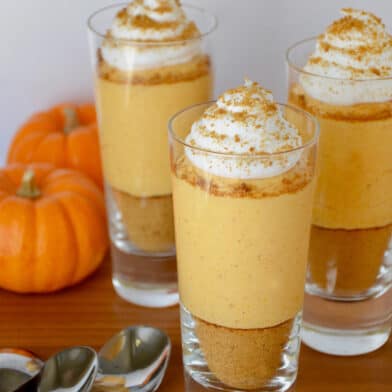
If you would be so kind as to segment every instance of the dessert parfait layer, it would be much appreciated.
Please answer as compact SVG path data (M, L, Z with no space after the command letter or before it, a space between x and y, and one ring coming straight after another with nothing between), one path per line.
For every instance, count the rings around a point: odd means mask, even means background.
M377 281L383 264L388 261L392 231L392 155L390 150L392 143L392 39L379 18L367 12L350 9L343 9L344 17L331 25L318 39L315 50L290 87L289 102L315 115L320 123L319 174L316 189L310 250L310 271L313 282L330 293L338 295L351 295L369 290Z
M233 388L248 389L260 388L276 375L282 363L282 356L292 330L293 320L301 310L302 306L310 226L315 154L314 147L301 149L311 138L299 113L294 109L284 111L274 102L271 94L257 84L247 80L245 85L227 92L208 108L192 126L182 151L172 148L172 171L180 297L183 305L192 315L196 324L195 331L210 371L223 383Z
M149 252L164 252L174 247L174 237L167 132L167 122L171 115L185 106L208 100L212 93L212 76L210 60L203 48L203 38L195 23L189 20L178 0L134 0L117 14L98 51L98 56L96 85L98 110L100 114L100 136L105 176L108 186L112 191L114 199L121 214L130 239L138 249Z

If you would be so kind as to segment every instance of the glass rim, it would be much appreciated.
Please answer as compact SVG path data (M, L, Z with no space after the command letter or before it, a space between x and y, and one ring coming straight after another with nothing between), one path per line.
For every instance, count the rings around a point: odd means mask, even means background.
M217 29L218 25L218 20L216 16L205 9L188 3L181 4L184 9L191 9L199 12L205 15L210 18L211 23L208 29L204 32L199 35L199 36L187 39L170 41L160 42L146 42L128 39L120 38L109 38L113 41L134 46L147 47L161 47L181 45L187 43L200 40L213 33ZM93 21L95 17L102 13L111 9L122 7L126 7L130 2L123 2L109 5L101 8L95 11L89 16L87 20L87 24L88 30L103 39L107 38L106 37L106 33L99 32L93 25Z
M291 55L293 51L302 45L308 43L312 41L317 42L318 36L315 36L298 41L293 44L286 50L285 59L287 65L295 70L299 73L313 77L316 77L331 80L337 81L362 82L375 82L379 81L392 80L392 76L390 77L368 78L354 78L356 79L342 78L329 76L318 74L314 72L310 72L305 70L300 66L295 63L291 58Z
M217 100L211 100L186 107L173 115L168 121L169 134L171 138L185 147L205 153L222 157L226 157L242 159L259 159L277 157L291 153L304 150L313 145L316 144L319 137L320 129L319 122L316 117L304 110L295 106L289 104L276 102L280 108L287 108L303 115L309 120L310 120L314 127L314 133L310 140L298 147L292 148L285 151L282 151L270 153L266 152L249 154L239 153L228 153L215 151L200 147L191 145L182 138L176 135L173 128L174 121L183 114L191 110L202 106L211 105L217 102Z

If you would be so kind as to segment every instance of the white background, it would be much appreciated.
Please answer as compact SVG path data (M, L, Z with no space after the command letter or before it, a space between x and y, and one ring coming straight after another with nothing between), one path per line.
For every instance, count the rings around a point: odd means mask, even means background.
M86 33L86 20L91 12L116 0L0 0L0 52L1 56L0 71L0 163L4 160L9 141L16 128L33 112L62 101L84 101L92 97L91 78ZM260 82L272 90L277 99L283 100L285 93L285 75L284 52L290 44L307 37L320 34L331 21L339 18L339 8L350 6L370 10L382 17L387 26L392 26L392 0L183 0L207 8L219 17L219 27L213 38L213 45L216 68L216 93L241 82L245 75Z

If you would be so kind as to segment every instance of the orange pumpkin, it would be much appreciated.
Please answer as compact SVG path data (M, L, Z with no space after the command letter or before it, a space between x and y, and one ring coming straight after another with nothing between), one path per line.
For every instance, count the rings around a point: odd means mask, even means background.
M56 169L46 164L33 164L28 166L21 164L11 164L0 170L0 287L20 293L34 293L55 291L80 282L95 270L103 260L108 248L108 242L103 194L100 189L86 176L81 173L67 169Z
M75 169L83 172L90 177L102 188L102 174L95 108L92 104L77 105L69 104L63 104L54 107L48 111L35 114L20 128L13 139L8 152L8 164L17 162L24 163L43 162L52 164L57 167Z

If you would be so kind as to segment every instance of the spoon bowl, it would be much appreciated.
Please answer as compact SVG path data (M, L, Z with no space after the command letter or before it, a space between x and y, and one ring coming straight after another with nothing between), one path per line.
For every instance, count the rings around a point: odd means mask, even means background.
M74 347L58 353L51 357L45 364L40 376L40 381L38 387L38 392L51 392L55 391L70 392L86 392L90 390L92 386L96 376L98 368L98 358L95 351L88 347Z
M169 337L162 331L156 328L145 326L135 326L123 330L114 336L103 346L98 355L99 359L99 371L96 383L97 386L106 387L115 387L136 390L142 392L152 392L157 390L163 379L169 360L171 348L171 343Z

